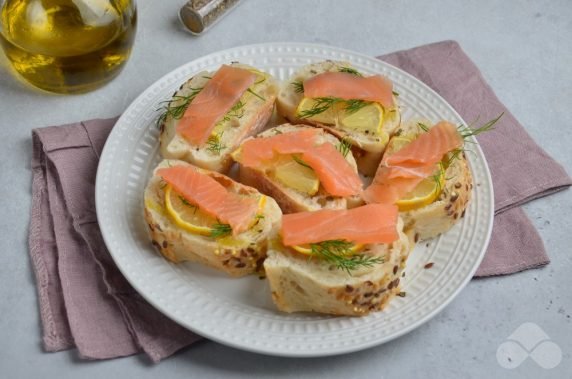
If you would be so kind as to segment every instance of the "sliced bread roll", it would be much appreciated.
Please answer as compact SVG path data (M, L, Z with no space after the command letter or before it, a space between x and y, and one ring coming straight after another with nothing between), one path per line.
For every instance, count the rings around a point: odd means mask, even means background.
M325 128L339 138L344 138L351 143L353 153L357 162L359 172L367 176L374 175L388 140L401 121L400 111L397 105L390 109L381 108L381 114L377 116L375 110L368 111L364 108L352 114L351 118L345 118L346 113L339 110L331 117L325 116L327 112L311 117L303 117L300 113L304 107L300 105L304 98L303 84L305 80L322 73L329 72L347 72L362 75L347 62L326 60L322 62L311 64L303 67L293 74L293 76L281 84L277 99L277 112L292 123L304 123ZM366 120L377 120L378 116L381 120L381 128L377 128L378 122L374 121L370 126ZM397 98L393 96L394 104L397 104Z
M278 239L273 242L263 265L270 285L273 300L279 310L286 312L316 312L334 315L364 316L371 312L383 310L393 297L401 292L400 287L401 277L406 264L406 260L412 247L412 241L402 230L403 223L399 219L398 224L399 239L389 244L377 244L365 245L360 253L369 257L380 258L380 262L351 271L351 274L338 268L333 264L318 258L309 257L283 245Z
M190 204L172 190L167 194L168 185L156 172L162 168L180 166L192 166L185 162L174 160L163 160L155 170L145 190L144 198L145 210L145 219L148 224L153 244L165 258L175 263L186 261L197 262L225 272L232 276L242 276L256 272L261 269L263 260L265 259L269 240L275 234L281 219L281 210L273 199L259 193L256 189L240 184L221 174L196 167L199 172L212 178L230 191L239 195L259 199L258 215L249 229L237 235L228 234L228 230L216 229L218 225L207 222L199 207ZM189 224L198 226L197 230L189 230ZM218 231L209 232L205 227ZM171 196L168 205L166 196ZM185 209L186 205L193 208Z
M284 213L292 213L322 209L342 209L351 208L363 203L359 195L343 197L333 196L324 189L323 185L318 182L317 193L311 194L287 184L277 173L281 162L276 162L260 168L252 168L241 164L242 146L231 155L239 165L239 181L253 187L265 194L275 199ZM305 129L315 130L312 126L284 124L267 130L252 138L262 138L295 132ZM329 142L341 150L341 142L334 136L320 129L316 143L322 143ZM302 177L305 171L312 176L311 169L303 166L305 162L299 161L292 165L299 169L300 173L291 173L290 178ZM355 159L350 151L346 149L344 157L355 173L357 173L357 167ZM289 156L288 161L294 161Z
M423 206L416 209L399 212L404 221L404 228L412 232L416 240L423 240L432 238L444 233L453 227L457 221L464 217L467 206L471 198L473 183L471 172L467 161L465 151L455 154L448 154L444 159L444 182L441 186L441 191L437 198L429 204ZM414 139L426 129L435 126L430 121L422 119L414 119L405 123L396 131L395 135Z
M160 118L160 150L163 157L167 159L177 159L186 161L199 167L214 171L226 173L232 164L230 153L239 145L242 140L263 130L273 111L278 88L276 81L273 77L250 66L233 62L231 66L245 69L251 71L257 75L256 81L242 96L232 109L217 124L207 142L199 146L191 143L177 132L177 125L184 113L187 106L207 83L215 72L200 72L183 84L179 90L175 92L171 101L163 108L163 112ZM207 111L209 104L204 104Z

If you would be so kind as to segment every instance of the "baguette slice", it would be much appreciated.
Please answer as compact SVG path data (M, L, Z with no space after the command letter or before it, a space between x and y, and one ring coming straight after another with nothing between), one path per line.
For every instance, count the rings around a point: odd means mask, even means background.
M236 63L230 65L249 70L257 74L256 82L250 88L253 92L245 92L242 96L240 101L245 105L239 109L228 113L226 119L218 123L214 130L210 140L204 146L197 146L190 143L175 131L179 120L168 115L160 125L160 150L163 158L184 160L196 166L213 171L227 173L232 163L230 154L240 143L244 139L261 131L265 126L272 114L277 93L278 85L273 77L250 66ZM192 94L194 90L204 87L214 73L203 71L194 76L181 86L179 90L174 93L172 101L167 106L173 108L185 103L182 98Z
M190 232L176 224L165 208L165 182L155 172L160 168L171 167L177 165L191 166L186 162L174 160L163 160L157 167L146 188L144 196L145 212L145 219L148 224L153 244L165 258L175 263L186 261L198 262L225 272L232 276L242 276L253 273L261 269L262 263L266 256L268 241L276 232L281 220L281 211L275 201L267 196L262 212L263 218L259 218L257 223L250 229L235 236L230 236L215 238ZM247 196L263 196L253 188L240 184L221 174L203 169L197 169L202 173L208 175L223 185L230 191Z
M240 159L241 149L239 148L233 154L233 158L239 163L239 178L240 182L258 189L261 192L275 199L284 213L293 213L305 211L313 211L321 209L345 209L355 207L363 203L359 195L347 197L335 197L326 192L321 185L316 195L310 195L287 186L273 177L271 168L265 170L251 168L240 164ZM277 134L293 132L302 129L308 129L313 127L305 125L298 125L284 124L261 132L257 137L269 137ZM318 142L330 142L336 147L340 145L340 141L334 136L324 131L319 135ZM356 162L351 152L348 152L345 159L357 173L357 167Z
M290 313L308 311L337 315L364 316L371 312L384 309L392 298L400 292L400 279L413 243L407 234L402 231L403 223L400 219L398 225L399 239L390 244L366 244L362 253L383 258L383 263L379 263L352 271L351 275L320 259L315 258L309 259L307 255L303 255L284 245L277 239L273 240L264 264L266 275L270 285L273 300L279 310Z
M344 138L351 143L353 153L357 162L359 172L367 176L374 176L389 138L400 123L401 119L399 107L397 106L392 109L384 109L381 136L363 132L341 128L332 124L325 124L297 116L297 109L304 96L293 83L302 83L313 76L326 72L338 72L345 69L352 68L350 63L346 62L328 60L305 66L293 74L291 78L281 83L277 99L277 113L292 123L303 123L323 127L339 138ZM394 95L394 105L398 101Z
M444 233L453 227L458 220L464 217L467 206L470 200L473 184L471 172L464 151L453 159L450 154L446 156L445 160L451 161L444 174L445 181L440 194L438 198L430 204L420 208L399 213L404 221L405 229L412 232L416 240L423 240L432 238ZM430 128L435 125L428 120L414 119L405 123L396 131L396 135L407 136L413 138L423 132L418 123Z

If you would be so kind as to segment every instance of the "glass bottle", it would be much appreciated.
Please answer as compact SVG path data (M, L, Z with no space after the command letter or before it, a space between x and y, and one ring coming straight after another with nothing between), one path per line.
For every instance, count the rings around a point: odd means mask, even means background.
M119 74L129 57L133 43L136 29L136 8L135 1L125 0L0 0L1 9L0 18L0 44L13 69L28 82L37 87L51 92L64 93L78 93L90 91L107 83Z

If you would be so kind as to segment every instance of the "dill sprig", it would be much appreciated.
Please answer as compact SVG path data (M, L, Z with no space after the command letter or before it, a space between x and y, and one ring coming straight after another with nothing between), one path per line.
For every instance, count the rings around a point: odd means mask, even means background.
M343 137L340 141L339 146L338 144L337 148L344 157L345 158L351 150L351 144L348 138L347 137Z
M297 93L303 93L304 91L304 86L302 81L295 81L290 83L294 88L294 91Z
M362 100L354 99L350 99L352 100L346 100L346 103L345 110L347 114L352 114L358 111L367 105L371 104L371 102Z
M338 71L341 72L348 73L353 75L362 77L363 76L360 72L353 68L349 67L340 67Z
M481 126L476 128L472 128L471 126L461 125L458 128L460 134L466 143L469 137L476 136L480 134L494 129L494 126L500 119L504 114L503 111L499 116L487 122ZM473 124L477 122L478 118L477 119Z
M371 104L371 102L358 99L354 99L346 100L340 98L334 97L319 97L313 99L314 103L313 103L311 108L304 110L298 114L298 117L303 118L310 118L322 113L333 107L335 104L343 102L345 103L344 111L348 114L352 114L358 111L367 105Z
M219 124L223 122L226 122L231 120L231 118L235 118L239 119L243 117L245 113L245 103L240 100L238 100L233 106L217 124Z
M266 81L267 80L266 76L262 76L262 79L258 81L254 82L254 85L258 85Z
M261 220L262 220L266 217L262 214L258 214L255 216L255 220L256 220L253 226L253 227L259 224Z
M247 91L248 92L255 96L256 97L262 100L263 101L267 100L262 96L253 91L251 88L248 88Z
M454 160L458 159L461 154L466 150L462 148L456 148L448 153L447 157L443 160L444 169L446 169L451 165Z
M314 98L314 102L311 108L303 111L298 114L298 117L303 118L309 118L315 116L324 112L329 109L338 102L343 101L342 99L333 97L320 97Z
M218 238L226 236L231 234L232 233L232 229L230 225L217 222L217 223L211 226L211 231L209 236L212 238Z
M171 99L160 103L165 105L157 109L157 111L162 110L162 112L159 116L156 123L159 128L169 116L174 119L180 119L184 114L189 105L203 88L204 87L199 87L195 88L190 88L191 92L188 96L182 96L176 95Z
M438 193L441 193L442 189L441 180L441 169L431 176L431 178L436 184Z
M422 131L427 132L429 131L429 127L426 125L420 122L417 122L417 125Z
M195 205L191 203L186 199L183 196L179 195L178 197L181 202L182 203L186 206L191 207L196 207Z
M224 132L219 133L221 134L212 135L208 138L207 143L207 150L215 154L220 154L221 151L226 148L226 147L225 143L224 145L221 140Z
M296 155L292 155L293 160L297 163L301 165L310 169L312 169L312 167Z
M469 138L494 129L494 125L499 121L504 114L504 111L500 115L479 127L474 128L471 126L478 122L478 118L472 123L469 126L463 125L458 126L458 131L465 143L474 143ZM467 150L463 147L457 148L449 152L447 156L443 161L444 169L446 169ZM426 133L429 129L427 126L419 122L416 124L420 128Z
M345 271L351 275L351 271L363 267L371 267L375 264L384 262L381 257L374 257L366 255L352 255L351 249L354 245L353 243L345 240L329 240L318 243L314 243L310 244L312 255L323 259L328 262L335 264L337 268Z

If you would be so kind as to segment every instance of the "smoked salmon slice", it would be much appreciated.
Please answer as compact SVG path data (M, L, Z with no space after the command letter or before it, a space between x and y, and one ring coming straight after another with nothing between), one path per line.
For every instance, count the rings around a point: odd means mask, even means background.
M413 141L392 155L383 158L372 183L363 193L364 200L369 203L393 204L409 193L424 179L430 176L435 172L437 164L443 159L444 155L453 150L462 147L464 142L456 127L449 122L441 121L427 132L422 134Z
M301 160L313 169L324 188L330 195L343 197L360 194L362 190L362 182L358 175L340 152L329 142L317 144L316 139L319 133L319 129L304 129L295 132L280 134L270 137L250 139L243 144L239 160L245 167L258 168L270 162L280 154L301 154Z
M315 140L320 132L318 128L309 128L300 130L295 132L278 134L274 136L270 137L249 139L243 143L241 150L240 159L241 163L246 166L255 168L274 159L277 153L286 154L295 154L312 148Z
M384 159L384 164L389 167L393 166L408 167L414 167L428 165L434 165L442 160L443 156L447 153L462 146L464 142L456 127L452 124L446 121L441 121L433 127L395 153Z
M397 206L384 204L370 204L348 210L332 210L324 209L312 212L304 212L284 215L282 219L281 233L284 245L289 246L301 245L341 239L358 244L390 243L398 239L397 225L398 211Z
M231 226L234 236L248 229L257 213L258 207L258 200L254 198L242 196L232 192L228 191L225 187L210 176L198 172L195 168L187 166L173 166L175 167L162 168L157 171L157 175L161 176L165 182L169 184L182 196L189 202L197 206L206 213Z
M226 65L222 65L221 67L192 101L179 121L177 125L177 132L185 138L188 142L199 146L207 142L217 122L222 119L227 112L237 103L243 94L256 80L256 75L248 70Z
M343 72L326 72L312 77L304 81L303 85L304 89L304 96L309 98L330 97L334 97L346 100L350 100L354 99L377 102L388 109L394 107L393 96L393 85L391 81L380 75L376 75L367 77L363 77Z

